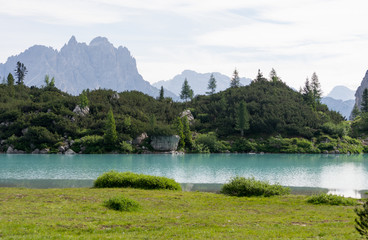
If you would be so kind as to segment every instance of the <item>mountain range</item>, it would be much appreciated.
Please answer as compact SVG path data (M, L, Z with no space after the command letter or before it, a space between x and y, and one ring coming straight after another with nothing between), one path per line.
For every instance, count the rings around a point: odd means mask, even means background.
M101 37L94 38L89 44L77 42L73 35L68 42L59 51L52 48L39 45L36 45L15 56L9 57L5 63L0 65L0 75L6 77L9 73L13 73L18 60L27 67L28 73L24 79L24 83L29 86L40 86L44 85L44 79L46 74L51 77L55 77L55 85L60 89L74 95L77 95L87 88L92 89L106 88L121 92L122 91L137 90L155 97L159 95L159 89L154 87L139 74L136 65L136 61L126 47L119 46L117 49L109 42L107 38ZM166 90L165 95L176 99L175 95Z

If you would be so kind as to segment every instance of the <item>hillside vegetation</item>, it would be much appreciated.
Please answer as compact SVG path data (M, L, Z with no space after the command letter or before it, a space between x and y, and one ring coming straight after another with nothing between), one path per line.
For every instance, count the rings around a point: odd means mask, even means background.
M290 152L313 153L327 152L340 153L359 153L366 150L361 141L351 137L363 136L368 125L368 118L362 113L351 126L339 113L328 110L327 106L317 102L311 102L304 94L294 91L281 81L269 81L261 79L243 87L233 87L221 92L208 95L199 95L186 102L175 102L170 98L161 97L157 99L136 91L118 93L111 90L86 90L78 96L73 96L59 90L50 81L43 87L28 87L22 84L6 83L0 84L0 150L4 152L10 147L28 153L43 149L50 153L62 152L69 147L75 152L90 153L118 152L120 153L139 152L151 150L149 138L136 145L131 141L146 131L149 137L178 134L181 138L178 149L190 152ZM190 122L185 118L180 118L181 113L188 108L196 119Z

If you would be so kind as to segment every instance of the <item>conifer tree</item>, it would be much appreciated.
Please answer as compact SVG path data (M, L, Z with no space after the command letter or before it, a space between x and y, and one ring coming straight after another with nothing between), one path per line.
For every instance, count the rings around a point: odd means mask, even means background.
M230 83L230 87L232 88L236 88L240 87L240 80L239 75L237 70L235 69L233 73L233 75Z
M187 116L184 116L182 119L183 126L184 132L185 146L190 149L192 148L192 134L190 130L189 122Z
M244 131L249 129L250 125L249 124L249 113L247 109L246 104L243 100L239 105L237 112L237 118L236 129L239 130L240 130L242 138L244 135Z
M357 105L358 104L355 104L353 109L351 113L351 120L353 120L358 116L360 115L360 111Z
M192 99L193 97L193 91L189 85L187 80L186 77L183 83L181 92L180 97L181 99L185 100L186 103L188 99Z
M26 75L28 71L24 64L18 61L17 64L15 71L17 80L17 84L19 85L20 84L24 84L24 80L25 76Z
M159 98L159 101L163 101L164 99L164 90L163 86L161 86Z
M307 77L305 82L305 86L303 88L301 94L302 92L303 97L305 102L310 105L314 110L315 106L315 102L313 96L313 90L310 83L309 78Z
M215 76L214 78L213 74L211 74L208 84L207 90L208 88L209 92L205 92L210 95L211 95L215 93L216 89L217 86Z
M312 74L311 81L310 85L312 90L313 96L313 98L316 103L320 103L321 98L322 94L322 92L318 77L316 73L315 72Z
M110 150L115 148L117 141L117 134L115 121L112 109L110 108L109 112L108 112L106 121L104 138L104 142L107 146L105 147Z
M176 130L178 135L180 138L178 146L178 149L183 149L185 147L185 143L184 128L182 121L182 120L179 116L176 120L175 125Z
M362 95L361 108L361 112L363 113L367 113L368 111L368 88L367 88L365 89L364 90Z
M7 77L7 85L9 86L13 86L14 84L14 78L12 74L10 72Z
M274 82L279 81L280 81L280 78L278 77L276 72L274 68L273 67L269 75L270 81Z
M89 105L89 101L87 96L87 92L84 90L83 90L79 97L79 104L82 109L88 106Z
M261 69L258 69L258 73L256 79L253 81L257 82L262 81L267 81L267 79L265 78L260 70Z

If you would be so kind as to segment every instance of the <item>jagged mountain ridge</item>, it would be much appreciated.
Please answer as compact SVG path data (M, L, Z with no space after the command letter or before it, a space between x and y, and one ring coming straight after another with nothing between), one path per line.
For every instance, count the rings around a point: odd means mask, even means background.
M360 85L355 93L355 103L360 109L361 105L362 97L364 89L368 88L368 70L367 70L365 75L363 79L362 80L361 85Z
M77 42L76 38L72 36L68 43L63 46L59 51L52 48L39 45L36 45L15 56L9 57L5 64L0 64L0 76L6 76L10 73L14 73L14 69L18 60L24 63L28 71L24 81L27 86L40 86L44 85L44 78L47 73L51 77L55 77L55 84L58 88L71 94L76 95L86 88L95 89L102 88L111 89L119 92L124 91L137 90L155 97L159 95L159 89L154 87L139 74L136 65L136 61L126 47L119 46L117 49L105 37L97 37L92 40L89 45ZM165 96L176 98L175 94L165 91Z
M159 89L162 86L175 94L179 96L181 91L184 80L187 78L189 84L194 92L195 95L201 94L201 95L205 94L208 90L207 88L208 84L211 74L213 74L216 80L217 84L216 92L222 91L230 87L230 77L217 72L211 73L198 73L194 71L190 70L185 70L180 74L176 75L173 79L160 81L152 84ZM248 78L240 78L240 83L244 86L249 84L252 80Z

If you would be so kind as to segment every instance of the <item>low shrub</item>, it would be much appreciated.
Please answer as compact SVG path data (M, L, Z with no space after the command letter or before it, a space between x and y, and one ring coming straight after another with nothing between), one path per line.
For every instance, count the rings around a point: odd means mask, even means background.
M94 187L99 188L113 188L126 187L146 189L160 189L177 190L181 190L181 185L172 179L164 177L153 176L141 174L138 174L130 172L124 172L110 171L103 174L96 179L94 183Z
M357 205L357 201L353 199L349 198L346 198L342 196L335 195L323 193L319 193L321 194L310 196L307 201L309 203L319 205L317 204L334 205L353 206Z
M260 181L253 178L236 177L231 179L229 183L224 184L221 190L221 193L232 196L244 197L257 196L263 196L268 197L276 195L285 195L290 193L290 189L282 186L278 184L271 184L266 181Z
M136 211L140 209L140 207L139 203L131 199L127 198L123 196L115 196L104 202L104 206L110 209L120 211Z
M355 223L356 223L355 227L356 229L360 234L362 236L368 239L368 201L367 199L363 205L363 208L356 208L355 211L356 215L357 213L358 218L355 219Z

